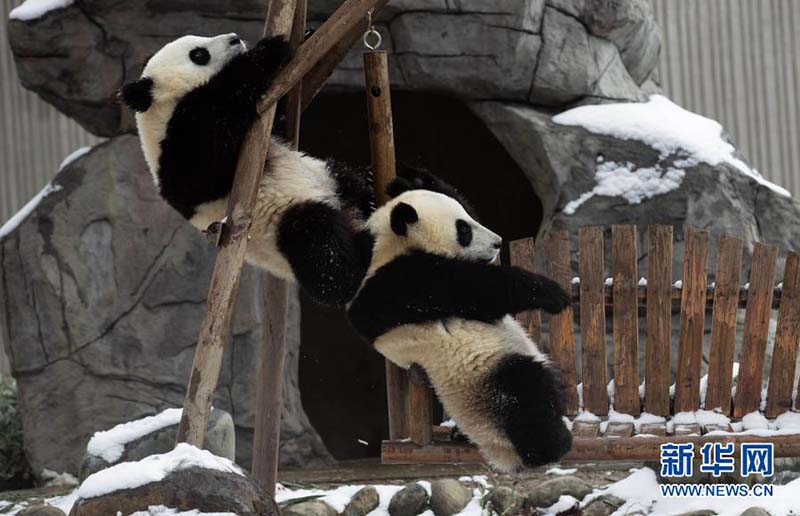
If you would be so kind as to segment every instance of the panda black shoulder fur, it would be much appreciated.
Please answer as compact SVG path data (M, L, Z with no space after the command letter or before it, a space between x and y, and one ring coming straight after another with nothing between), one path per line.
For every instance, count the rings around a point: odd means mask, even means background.
M138 130L146 161L162 197L201 231L224 217L240 149L247 129L257 118L257 103L293 51L283 38L264 39L249 50L236 34L212 37L185 36L165 45L147 62L140 79L123 86L122 99L136 114ZM327 304L342 305L353 297L367 264L360 262L355 240L374 204L371 176L316 159L291 149L276 138L271 138L263 179L259 185L246 256L248 262L268 270L279 277L294 279L314 298Z
M397 196L372 214L365 225L373 240L371 261L363 285L347 310L352 324L381 354L402 368L423 367L445 409L465 435L478 446L485 458L500 471L512 472L558 460L571 448L571 435L564 422L563 387L558 373L511 315L528 309L542 309L555 314L569 304L569 296L554 281L519 268L491 265L500 250L501 238L474 220L454 198L428 190L405 190L415 184L400 180L388 189ZM433 188L442 191L440 183Z

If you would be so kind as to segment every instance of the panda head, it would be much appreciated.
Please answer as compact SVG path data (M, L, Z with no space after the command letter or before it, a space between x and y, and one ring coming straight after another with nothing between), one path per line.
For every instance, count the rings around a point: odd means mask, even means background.
M194 89L204 84L235 56L244 52L246 47L242 40L234 33L211 37L185 36L167 44L149 59L140 78L125 85L121 91L121 98L128 107L137 112L142 113L148 111L152 106L161 103L173 103Z
M502 238L473 219L459 202L447 195L427 190L411 190L398 195L374 213L367 222L367 226L374 239L373 270L394 258L410 251L417 250L445 257L489 263L496 259L500 250Z

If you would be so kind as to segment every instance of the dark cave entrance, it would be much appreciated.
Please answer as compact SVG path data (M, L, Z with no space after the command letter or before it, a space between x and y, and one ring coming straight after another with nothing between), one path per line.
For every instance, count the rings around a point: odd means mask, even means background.
M541 223L542 206L527 178L486 126L461 102L445 96L417 93L393 92L393 111L398 169L405 166L430 170L458 188L473 204L482 223L504 237L506 253L508 241L535 235ZM299 377L303 405L307 414L332 454L338 459L353 459L379 456L380 441L388 435L383 358L350 330L343 311L323 308L302 296L302 340ZM318 157L332 157L352 164L367 165L371 162L365 98L362 93L320 95L304 114L302 119L301 150Z

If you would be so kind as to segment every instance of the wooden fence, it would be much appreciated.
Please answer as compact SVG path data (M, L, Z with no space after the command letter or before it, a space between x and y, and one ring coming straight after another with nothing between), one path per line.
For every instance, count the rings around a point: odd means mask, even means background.
M743 244L740 238L724 235L718 241L718 254L713 283L708 284L709 232L692 228L686 229L681 283L672 284L673 232L671 226L649 226L646 285L637 272L637 227L617 224L611 228L611 279L604 276L604 231L600 226L579 229L578 280L571 279L569 234L564 231L552 231L544 240L545 273L573 292L574 304L560 314L549 317L548 354L563 372L566 394L566 412L570 417L579 414L579 387L584 410L600 417L609 415L609 377L606 364L607 319L610 315L613 350L613 407L616 412L637 416L643 411L662 417L706 408L737 419L760 409L771 311L779 309L764 415L770 419L792 409L797 348L800 337L800 255L792 251L787 254L783 282L775 286L778 248L760 243L755 244L748 283L740 285ZM648 423L639 427L639 433L653 435L653 439L634 439L635 424L616 420L603 424L581 418L572 424L576 443L567 460L657 459L658 443L676 437L706 438L703 434L716 430L731 430L730 425ZM382 455L386 462L470 462L480 459L474 450L457 443L435 441L443 432L434 428L430 440L385 441ZM533 270L533 241L528 239L511 243L511 263ZM706 318L710 312L711 330L707 387L704 404L701 399L701 370ZM776 453L800 454L800 434L765 438L776 443ZM738 308L745 308L744 325L734 397L732 391ZM680 315L675 384L670 377L673 309ZM410 427L431 426L430 410L417 410L409 403ZM573 309L579 312L582 385L578 383ZM518 319L535 336L542 334L540 313L526 313ZM646 341L645 371L640 371L639 319L644 318ZM750 438L740 434L719 437L736 443ZM613 444L603 438L632 439ZM603 453L610 445L614 452ZM639 395L644 380L644 396Z

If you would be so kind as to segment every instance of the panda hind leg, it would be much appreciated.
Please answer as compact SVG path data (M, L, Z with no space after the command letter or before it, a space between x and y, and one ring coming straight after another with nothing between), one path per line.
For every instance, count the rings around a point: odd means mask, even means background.
M559 371L549 364L539 362L527 355L510 355L501 362L488 380L492 403L491 409L526 467L531 468L557 461L571 449L572 437L563 420L564 410L564 400L563 385Z
M353 229L349 219L343 212L323 203L310 201L295 205L289 208L281 219L278 231L278 247L282 254L286 257L299 284L312 298L321 303L334 306L342 306L353 298L365 274L369 259L364 252L363 235Z

